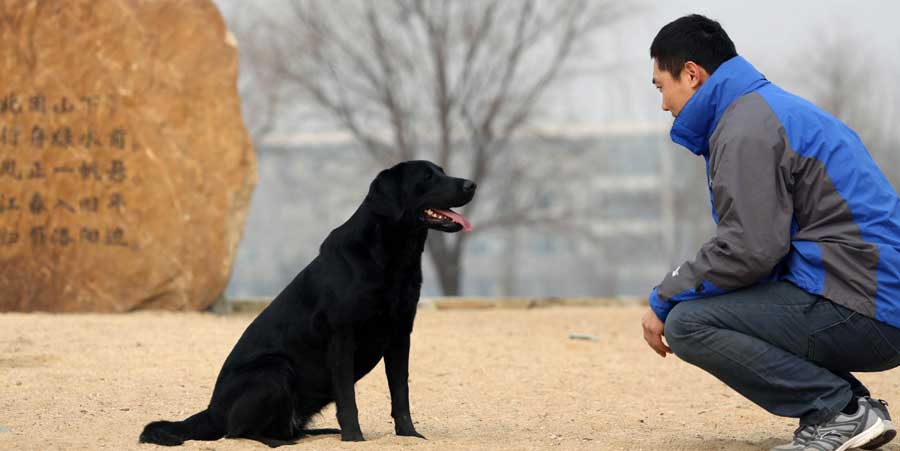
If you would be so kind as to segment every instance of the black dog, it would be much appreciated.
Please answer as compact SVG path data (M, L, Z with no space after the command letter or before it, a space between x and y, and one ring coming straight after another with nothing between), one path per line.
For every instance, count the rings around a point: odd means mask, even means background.
M305 429L310 417L334 401L343 441L364 441L359 425L354 384L384 358L392 403L391 411L397 435L422 437L415 429L409 412L408 367L410 340L422 280L421 260L428 229L451 233L472 228L466 219L448 209L465 205L473 198L477 186L472 181L446 176L441 168L427 161L409 161L383 171L374 180L363 203L347 222L331 232L320 248L320 252L248 327L222 366L208 408L180 422L159 421L148 424L138 438L142 442L173 446L188 440L215 440L225 437L251 438L273 447L293 442L306 434L338 431Z

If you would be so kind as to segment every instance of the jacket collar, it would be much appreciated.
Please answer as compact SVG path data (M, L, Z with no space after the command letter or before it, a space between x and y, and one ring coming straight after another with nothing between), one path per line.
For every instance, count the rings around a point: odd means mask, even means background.
M740 56L735 56L720 65L710 77L690 98L674 121L670 134L672 140L698 155L707 155L709 150L709 140L725 110L738 98L769 83L750 63Z

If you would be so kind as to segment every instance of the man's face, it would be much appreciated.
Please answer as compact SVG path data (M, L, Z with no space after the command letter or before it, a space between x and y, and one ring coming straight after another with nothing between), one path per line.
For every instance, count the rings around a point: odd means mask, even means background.
M678 78L674 77L669 71L661 70L654 59L653 76L652 82L660 92L662 97L662 109L671 113L673 117L677 117L686 103L703 82L698 83L699 79L696 74L692 74L688 66L695 64L689 62L682 70Z

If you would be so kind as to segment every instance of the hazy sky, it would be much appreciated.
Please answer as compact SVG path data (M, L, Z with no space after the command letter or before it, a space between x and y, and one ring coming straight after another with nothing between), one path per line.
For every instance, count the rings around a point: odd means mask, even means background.
M668 22L686 14L700 13L719 21L735 43L737 50L772 81L801 95L807 94L804 84L804 54L816 51L821 43L841 37L860 43L860 55L868 55L867 64L872 69L871 78L863 79L859 83L883 83L885 92L896 93L896 86L900 81L897 59L900 54L900 26L896 23L900 13L900 1L806 0L704 1L668 0L645 2L635 15L601 36L593 55L581 58L578 65L589 68L596 63L602 69L591 72L576 83L561 87L555 95L559 95L562 115L571 121L606 122L671 122L671 117L659 109L659 95L650 83L652 63L649 57L649 46L658 30ZM885 96L895 102L897 96Z
M772 81L805 97L804 52L816 52L822 42L841 36L860 44L859 53L871 57L865 62L872 72L859 83L868 84L880 83L882 96L873 100L898 102L897 85L900 73L897 58L900 54L900 1L802 0L757 0L751 1L713 0L625 1L626 9L633 11L629 18L599 36L592 51L578 58L577 63L584 75L560 85L546 98L554 122L561 124L594 125L601 126L618 123L671 124L671 117L659 109L659 95L650 83L652 65L648 53L649 46L657 31L668 22L688 13L701 13L719 21L735 42L737 50ZM237 7L252 0L215 0L229 21ZM274 8L279 2L268 1Z

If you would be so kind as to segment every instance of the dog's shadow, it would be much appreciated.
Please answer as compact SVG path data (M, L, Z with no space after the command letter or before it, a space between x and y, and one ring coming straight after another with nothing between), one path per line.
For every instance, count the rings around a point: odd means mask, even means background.
M260 449L271 449L275 448L282 449L291 449L290 446L309 446L313 444L322 445L326 445L323 449L328 449L334 446L340 446L341 440L340 430L334 430L337 432L318 432L305 435L295 440L294 443L286 443L275 446L265 444L253 439L243 438L235 438L234 440L240 441L248 447ZM372 432L365 435L366 441L371 441L394 436L389 432L380 433L376 432ZM201 450L208 449L212 450L216 448L208 448L200 447ZM322 449L316 446L314 449Z

